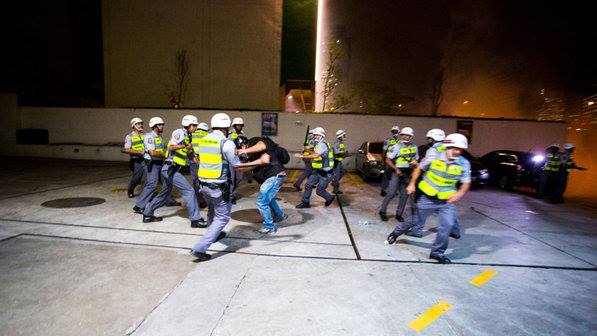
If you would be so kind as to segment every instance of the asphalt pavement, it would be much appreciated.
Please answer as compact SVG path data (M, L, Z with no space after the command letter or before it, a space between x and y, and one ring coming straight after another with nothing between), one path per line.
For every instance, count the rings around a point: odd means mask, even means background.
M463 231L462 239L451 239L447 254L454 263L443 266L428 258L437 223L435 216L428 220L423 238L401 236L394 246L383 242L398 221L381 222L377 214L381 199L377 182L366 182L351 172L342 181L343 194L329 207L313 192L312 209L294 209L301 195L291 187L299 172L289 171L287 180L277 197L282 208L289 216L274 235L259 234L260 216L255 206L256 184L243 182L238 192L239 199L226 230L228 236L211 247L212 260L196 264L188 251L206 230L190 228L185 207L163 207L155 213L165 219L158 223L143 223L126 194L129 173L126 164L115 162L4 158L0 176L0 335L17 335L416 335L591 335L597 330L597 272L597 208L591 203L572 201L554 206L522 191L506 192L487 187L471 190L456 208ZM392 215L397 198L387 208Z

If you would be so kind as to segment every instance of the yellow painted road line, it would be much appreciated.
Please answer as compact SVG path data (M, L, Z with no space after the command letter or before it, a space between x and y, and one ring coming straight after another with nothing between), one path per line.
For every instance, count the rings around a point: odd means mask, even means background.
M431 308L426 312L411 322L410 322L408 326L418 332L425 328L435 320L445 313L451 308L450 304L444 301L440 301L440 302Z
M363 186L363 181L357 176L353 173L348 173L348 175L353 184L359 187Z
M469 283L478 287L482 286L485 282L489 281L492 277L496 275L498 273L494 270L492 269L488 269L484 271L478 276L469 282Z

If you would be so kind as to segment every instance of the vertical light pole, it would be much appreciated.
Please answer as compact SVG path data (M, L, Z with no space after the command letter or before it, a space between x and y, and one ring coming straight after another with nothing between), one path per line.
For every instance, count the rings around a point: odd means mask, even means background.
M317 8L316 47L316 54L315 77L315 88L314 92L315 102L315 106L314 111L322 111L322 100L319 93L323 91L322 84L322 73L324 58L322 54L325 49L323 45L324 37L324 28L323 24L324 20L324 14L325 0L318 0Z

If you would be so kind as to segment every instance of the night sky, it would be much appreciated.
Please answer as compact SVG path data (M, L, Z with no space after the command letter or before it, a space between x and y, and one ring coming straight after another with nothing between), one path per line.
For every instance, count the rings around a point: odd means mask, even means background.
M412 96L422 103L428 96L432 79L440 66L445 67L446 75L453 85L474 77L483 77L492 83L508 83L511 92L517 92L515 101L509 102L519 108L533 110L538 90L545 88L562 96L586 95L597 92L597 70L593 49L597 36L594 26L596 7L589 2L503 1L458 1L328 0L332 9L331 28L350 42L350 80L374 80L398 87L402 93ZM78 1L53 1L25 1L2 5L1 16L3 41L10 47L0 52L0 90L18 92L22 105L71 106L101 106L103 102L103 73L100 0ZM313 79L313 51L315 0L285 1L285 15L295 9L295 18L285 17L283 36L295 36L296 45L283 43L282 82L286 79ZM304 57L296 56L302 49L307 53Z

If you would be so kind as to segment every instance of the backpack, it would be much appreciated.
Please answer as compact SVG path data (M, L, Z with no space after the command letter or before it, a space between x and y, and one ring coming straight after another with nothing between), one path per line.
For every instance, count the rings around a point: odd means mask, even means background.
M278 146L274 148L278 157L278 161L282 164L286 164L290 161L290 157L288 151L284 148L280 146Z

